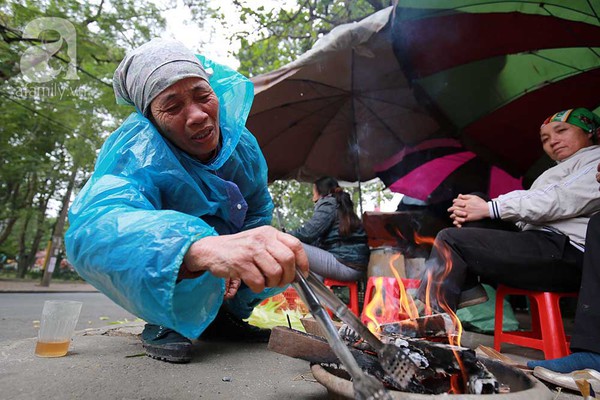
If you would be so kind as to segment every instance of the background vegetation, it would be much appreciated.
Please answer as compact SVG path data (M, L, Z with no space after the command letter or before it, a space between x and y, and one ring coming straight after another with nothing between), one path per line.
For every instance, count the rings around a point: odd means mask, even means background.
M157 3L135 0L100 0L89 2L70 0L54 0L46 1L15 0L8 2L0 1L0 107L3 111L0 115L0 260L16 260L15 273L19 278L35 272L36 253L44 250L52 235L62 236L63 228L60 212L91 175L98 151L104 141L132 109L115 105L111 82L114 70L127 51L163 33L165 27L164 12L177 5L176 0L167 0ZM236 0L235 4L243 20L258 28L254 31L232 32L230 40L241 42L240 50L234 53L240 64L239 71L250 76L273 70L289 62L310 48L318 38L340 24L358 20L389 5L391 1L361 0L297 0L284 9L269 10L254 0ZM26 49L44 43L61 43L56 31L45 31L37 38L23 38L23 29L31 21L41 17L58 17L68 20L77 30L77 80L57 79L44 83L28 82L21 73L20 60ZM277 208L273 225L293 229L312 214L311 185L294 182L274 182L271 189ZM218 18L227 27L226 15L219 13L218 2L184 0L199 27L209 18ZM61 48L48 62L51 69L65 71L70 60L67 44L63 43ZM377 197L381 187L370 190Z

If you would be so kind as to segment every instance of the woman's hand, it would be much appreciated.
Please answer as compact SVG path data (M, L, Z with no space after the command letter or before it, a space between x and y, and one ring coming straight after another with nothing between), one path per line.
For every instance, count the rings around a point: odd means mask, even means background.
M452 219L455 226L460 227L466 222L475 221L490 217L488 205L486 201L479 197L474 195L466 195L460 194L457 198L453 200L453 204L447 211L451 213L450 218Z
M597 171L596 178L597 182L599 182L600 184L600 162L597 167ZM600 188L599 189L600 191Z
M225 287L225 291L224 300L227 300L233 298L237 292L241 284L241 280L239 279L227 279L226 282Z
M296 267L304 273L308 273L308 261L300 241L291 235L281 232L270 226L264 226L235 234L206 237L195 242L190 247L184 258L184 262L187 269L193 272L206 270L218 277L235 280L239 279L255 292L260 292L266 287L279 287L289 284L294 280Z

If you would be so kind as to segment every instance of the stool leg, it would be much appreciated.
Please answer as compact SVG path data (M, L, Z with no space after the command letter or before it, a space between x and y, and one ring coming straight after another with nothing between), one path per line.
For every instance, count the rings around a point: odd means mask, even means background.
M543 339L544 341L543 348L544 354L546 359L560 358L568 354L568 350L566 347L566 341L559 303L559 296L548 292L542 293L543 299L540 308L546 312L539 313Z
M356 316L360 316L359 312L358 295L358 287L356 284L349 286L350 298L349 304L349 308Z
M531 327L532 337L543 339L544 338L540 319L540 310L546 310L545 304L540 305L539 302L540 301L544 303L543 299L538 299L538 295L526 295L529 300L529 310L531 323Z
M503 301L505 296L505 292L503 287L499 287L496 294L495 312L494 333L494 349L499 352L501 348L503 327Z

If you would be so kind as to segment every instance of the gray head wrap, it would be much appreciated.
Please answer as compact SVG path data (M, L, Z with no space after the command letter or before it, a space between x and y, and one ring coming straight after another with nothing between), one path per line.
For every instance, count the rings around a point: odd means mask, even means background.
M197 77L208 81L208 75L200 62L191 51L178 41L163 39L154 39L128 53L116 69L113 79L113 86L118 104L126 104L133 105L147 118L150 114L150 105L153 99L164 90L178 81L186 78Z

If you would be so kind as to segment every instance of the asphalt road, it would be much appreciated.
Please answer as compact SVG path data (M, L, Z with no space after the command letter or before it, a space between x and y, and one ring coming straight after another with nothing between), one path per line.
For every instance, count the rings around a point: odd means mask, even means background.
M76 330L82 330L88 328L96 328L106 326L119 321L132 321L137 318L100 293L0 293L0 342L12 340L36 337L38 330L33 322L40 320L44 300L71 300L82 301L83 305Z

